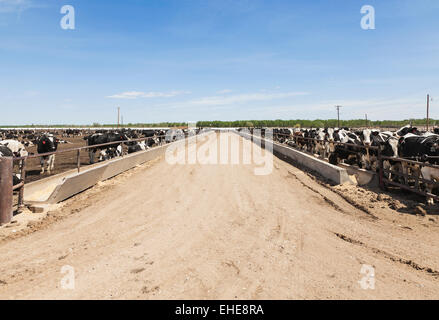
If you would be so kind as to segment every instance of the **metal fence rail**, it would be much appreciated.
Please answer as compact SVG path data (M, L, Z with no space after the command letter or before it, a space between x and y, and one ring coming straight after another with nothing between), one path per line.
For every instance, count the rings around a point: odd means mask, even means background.
M423 190L421 188L422 186L431 185L429 186L439 187L439 182L437 181L426 179L423 177L421 171L423 167L428 167L439 171L439 166L427 162L417 161L412 160L403 158L398 158L382 156L381 161L387 160L391 161L395 163L400 163L402 168L403 168L402 164L405 163L407 164L406 168L411 171L413 171L417 174L411 174L390 169L383 169L383 172L387 174L391 177L393 176L402 177L404 183L400 183L400 181L394 181L384 176L380 179L382 179L383 186L390 185L398 187L404 190L406 190L428 198L432 198L439 201L439 196ZM410 185L410 181L414 183L414 186Z

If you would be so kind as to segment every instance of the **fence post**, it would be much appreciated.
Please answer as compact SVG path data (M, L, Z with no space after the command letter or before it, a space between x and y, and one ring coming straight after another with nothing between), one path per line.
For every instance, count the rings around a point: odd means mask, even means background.
M381 189L384 189L384 180L383 182L384 175L383 160L381 155L381 151L382 150L378 149L378 155L379 173L379 185Z
M20 165L20 180L24 181L22 182L24 183L26 176L25 165L26 167L26 159L22 159ZM19 189L18 207L19 211L23 206L24 202L24 189L25 187L23 183L23 186Z
M13 157L2 157L0 160L0 225L5 224L11 222L13 214L12 208L13 198Z
M80 158L80 149L78 149L77 152L77 170L79 174L80 172L80 167L81 163Z

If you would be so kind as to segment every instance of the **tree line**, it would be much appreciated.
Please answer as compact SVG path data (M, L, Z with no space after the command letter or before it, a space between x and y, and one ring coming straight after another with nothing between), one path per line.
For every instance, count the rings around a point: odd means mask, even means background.
M91 124L84 125L70 124L52 124L48 125L42 124L20 125L0 125L0 127L5 128L65 128L116 128L118 124L106 124L95 123ZM134 123L122 124L118 126L120 127L127 128L131 127L136 128L143 128L141 127L150 128L158 128L163 127L161 128L176 127L187 127L189 123L185 122L162 122L158 123Z
M279 120L251 120L229 121L201 121L197 122L197 127L225 127L223 128L232 127L298 127L311 128L334 127L338 126L338 119L327 119L305 120L301 119L293 120ZM398 128L410 124L414 126L425 126L427 122L427 119L417 119L395 120L378 120L374 121L362 119L354 119L352 120L340 120L340 127L358 128L359 127L377 127ZM436 120L429 119L430 126L436 126Z
M305 120L301 119L293 120L279 120L248 120L226 121L198 121L196 124L197 127L216 127L220 128L241 127L300 127L309 128L338 127L338 119L327 119ZM410 124L414 126L426 126L427 119L386 120L378 121L374 121L362 119L354 119L352 120L340 120L340 127L347 127L351 128L366 127L398 128ZM97 128L115 128L118 124L104 124L94 123L90 125L68 125L64 124L56 125L46 125L40 124L36 125L6 126L0 126L4 128L33 128L37 127L54 128L86 128L90 127ZM180 128L189 126L187 122L162 122L158 123L131 123L120 125L120 127L153 128L161 127L168 128ZM435 126L438 121L434 119L429 119L430 126Z

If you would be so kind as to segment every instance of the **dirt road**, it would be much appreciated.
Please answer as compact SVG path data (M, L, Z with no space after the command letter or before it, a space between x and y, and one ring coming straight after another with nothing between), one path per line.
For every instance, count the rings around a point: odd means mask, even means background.
M61 299L293 299L354 299L439 298L439 234L437 226L401 227L401 221L415 223L415 219L395 213L393 220L379 214L372 216L346 202L342 197L312 179L302 171L276 158L271 175L255 176L252 165L170 165L162 159L139 167L67 201L63 207L52 213L36 232L0 243L0 298ZM375 274L375 289L361 289L362 265L374 266ZM74 267L75 289L61 289L61 280L67 275L60 272L65 265Z

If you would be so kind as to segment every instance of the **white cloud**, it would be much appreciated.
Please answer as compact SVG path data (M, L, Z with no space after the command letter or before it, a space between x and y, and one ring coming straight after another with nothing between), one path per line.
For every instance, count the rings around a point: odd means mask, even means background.
M266 101L270 100L281 99L296 96L301 96L310 94L305 92L287 92L285 93L253 93L236 95L220 96L216 96L206 97L189 101L190 104L195 105L213 106L216 105L226 105L258 101Z
M124 92L120 94L117 94L109 96L106 98L123 99L128 99L147 98L166 98L184 94L190 94L190 92L186 91L182 91L160 92L146 92L134 91L130 91L128 92Z
M18 13L31 8L37 7L40 5L35 4L33 1L29 0L0 0L0 13L13 13L18 12Z
M219 94L225 94L230 93L233 91L229 89L223 89L225 90L221 90L216 93Z
M33 90L28 90L30 91L25 91L24 94L25 96L34 97L39 95L40 93L39 91Z

